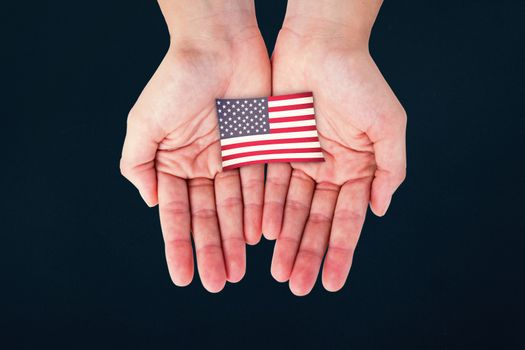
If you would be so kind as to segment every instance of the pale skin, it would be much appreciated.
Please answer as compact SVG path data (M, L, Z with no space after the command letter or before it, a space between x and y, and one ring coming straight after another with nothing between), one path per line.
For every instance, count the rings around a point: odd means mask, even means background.
M385 215L393 193L405 178L405 141L406 113L384 79L368 52L368 40L372 26L382 1L333 0L327 1L289 0L285 21L279 35L272 59L273 94L277 94L304 90L313 92L318 130L326 161L322 163L269 164L266 183L263 222L263 231L266 238L277 239L270 271L276 280L282 282L288 281L291 291L299 296L308 294L314 286L323 259L322 283L327 290L336 291L342 288L348 276L353 256L369 204L376 215Z
M245 273L245 243L254 244L260 241L264 184L264 165L256 165L221 173L220 149L215 106L215 98L231 96L239 97L268 96L271 89L270 63L265 45L256 24L253 2L244 0L232 1L161 0L159 3L169 28L171 39L170 47L164 59L129 113L127 132L121 162L122 173L135 185L148 205L153 206L158 204L169 272L174 283L180 287L190 283L194 274L191 238L194 242L198 269L203 286L210 292L219 292L227 282L238 282Z
M195 246L199 274L204 287L211 292L219 292L227 281L238 282L245 273L245 243L256 244L264 231L265 238L276 240L271 272L277 281L288 281L293 294L304 295L312 290L324 257L323 284L327 290L336 291L343 286L347 277L368 204L376 215L384 216L394 192L405 177L405 112L369 55L367 46L370 31L380 6L381 1L335 0L326 1L290 0L285 21L277 42L272 61L272 68L256 23L253 2L246 0L217 1L163 0L159 2L170 31L171 45L166 56L130 113L121 163L122 172L137 188L149 206L158 204L170 275L175 285L188 285L194 276L191 238ZM218 97L240 98L283 94L303 91L313 91L320 140L325 152L326 163L269 164L265 190L263 168L259 165L221 173L215 101Z

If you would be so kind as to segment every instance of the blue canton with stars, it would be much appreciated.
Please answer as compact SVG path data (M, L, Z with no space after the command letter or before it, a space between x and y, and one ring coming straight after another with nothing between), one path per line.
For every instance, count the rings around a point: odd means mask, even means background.
M270 130L269 124L268 105L267 98L251 98L249 99L220 99L216 100L217 114L219 121L219 131L221 139L255 135L269 134Z

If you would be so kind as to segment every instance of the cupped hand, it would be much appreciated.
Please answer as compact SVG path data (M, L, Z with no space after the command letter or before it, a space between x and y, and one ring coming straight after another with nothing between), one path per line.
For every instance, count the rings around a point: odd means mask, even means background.
M261 231L264 173L263 165L250 166L237 170L221 172L220 146L214 99L225 97L237 98L269 95L271 85L270 64L266 48L257 27L240 29L230 41L202 36L189 41L172 44L165 57L129 114L127 130L121 161L121 171L137 188L149 207L158 204L169 272L174 283L180 286L188 285L194 277L192 239L194 243L199 274L204 287L211 292L221 291L227 281L238 282L245 274L245 241L253 245L260 240Z
M321 163L268 164L264 203L263 232L268 239L276 239L271 271L275 279L282 282L288 281L293 294L307 295L314 286L323 259L322 283L329 292L339 290L345 283L369 203L373 212L380 216L385 214L393 194L405 177L405 138L406 116L404 110L384 79L368 52L366 45L353 45L339 37L317 36L297 32L284 26L279 35L272 59L273 95L305 91L313 91L318 132L326 161Z

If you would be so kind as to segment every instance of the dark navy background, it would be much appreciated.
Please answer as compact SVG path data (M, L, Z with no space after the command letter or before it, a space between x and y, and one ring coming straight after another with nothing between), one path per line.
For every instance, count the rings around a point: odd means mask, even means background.
M275 282L269 274L273 242L264 241L248 250L248 271L244 280L216 295L205 292L197 278L188 288L176 288L170 281L165 263L157 209L148 209L132 186L119 175L118 164L128 111L161 60L168 46L168 36L158 5L153 1L61 1L3 4L9 30L4 30L3 59L2 131L3 135L1 249L0 349L39 348L45 345L70 349L88 348L187 349L195 347L336 348L348 349L381 348L418 349L523 348L524 308L523 294L524 198L524 35L525 1L386 1L376 23L370 46L378 65L408 112L408 178L396 195L389 212L382 220L369 214L346 288L336 294L325 292L319 283L307 298L294 298L286 285ZM257 1L259 21L268 46L272 48L284 13L285 1Z

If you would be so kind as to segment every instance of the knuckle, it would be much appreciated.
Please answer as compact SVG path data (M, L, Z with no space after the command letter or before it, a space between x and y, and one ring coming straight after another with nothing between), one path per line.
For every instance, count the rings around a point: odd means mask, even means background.
M330 216L320 213L310 213L309 220L309 222L316 224L323 224L330 223L332 219Z
M171 213L172 214L186 214L189 212L188 203L183 201L177 201L173 200L165 203L161 205L163 209Z
M217 214L215 209L208 209L202 208L204 209L200 209L192 211L192 216L195 218L204 219L208 219L215 218Z
M335 211L334 218L342 221L346 221L359 222L364 221L365 217L364 213L353 210L347 209L340 209L340 210Z
M300 211L308 210L309 208L309 206L300 201L292 199L287 199L286 204L286 209L289 210L302 210Z
M229 197L222 199L218 204L218 206L225 208L229 208L239 206L243 205L242 204L242 199L239 197Z

